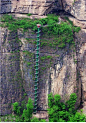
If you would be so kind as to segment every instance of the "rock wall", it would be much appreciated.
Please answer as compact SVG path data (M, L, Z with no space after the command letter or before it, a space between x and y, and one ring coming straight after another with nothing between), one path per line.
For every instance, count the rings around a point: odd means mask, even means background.
M86 76L85 78L86 72L86 29L82 29L82 30L83 31L79 32L79 36L76 36L77 42L78 47L77 48L78 52L77 50L77 55L78 65L77 63L78 71L78 76L80 83L81 81L82 86L81 90L82 88L82 102L86 101Z
M18 13L29 13L39 15L44 15L49 13L53 11L53 10L57 11L60 10L64 10L75 17L80 20L86 20L86 1L84 0L57 0L59 1L55 0L40 0L42 1L38 0L1 0L1 13L15 12Z
M71 93L76 93L78 98L77 100L76 107L80 105L81 100L82 102L86 101L86 87L85 89L86 81L86 76L85 78L86 72L86 31L85 29L81 29L79 33L74 35L74 37L76 44L76 48L72 47L70 48L68 44L65 49L61 50L58 50L58 46L56 49L50 48L52 47L45 46L40 49L40 70L38 97L39 97L38 104L38 109L41 110L46 110L48 106L48 94L53 91L53 94L60 94L62 98L62 102L68 100ZM6 28L1 28L1 33L0 38L1 36L0 45L0 60L1 58L0 65L0 93L0 111L1 115L3 115L8 114L12 112L12 108L11 104L17 101L20 102L25 98L26 102L29 97L31 97L34 101L34 74L35 68L34 70L35 60L35 45L34 41L36 40L36 34L35 34L30 30L29 29L26 33L21 30L14 31L10 31ZM46 38L42 36L40 41L45 40L52 40L52 37L47 36ZM49 59L43 60L41 58L43 56L50 56L53 58Z
M84 0L74 0L76 1L72 0L62 0L63 4L63 9L74 16L75 17L80 20L86 20L86 1Z
M56 3L58 3L53 0L40 0L42 1L38 0L7 0L9 1L5 0L4 1L2 0L1 3L1 13L9 12L24 13L29 13L34 14L41 15L49 13L52 9L54 2ZM60 9L59 5L59 3L57 4Z
M29 33L23 33L20 29L16 32L11 32L6 29L2 28L1 32L2 35L1 56L0 56L2 60L1 61L1 114L3 115L11 113L12 110L11 103L14 103L16 101L20 102L22 99L24 93L26 93L28 98L31 97L34 101L34 79L35 51L35 45L30 42L34 42L36 38L36 35L31 33L31 31L27 32ZM85 68L86 64L85 59L85 39L83 45L79 44L80 46L80 50L76 47L77 48L76 52L75 52L67 46L66 50L59 51L58 49L55 50L51 48L45 47L40 50L40 58L43 56L48 55L52 56L52 60L46 59L48 60L41 61L40 59L40 70L39 87L39 91L38 98L39 96L38 105L38 109L41 110L46 110L48 105L48 94L53 91L53 95L57 93L61 95L63 101L65 101L69 98L70 94L74 92L77 94L78 98L77 103L77 107L80 103L81 99L82 98L83 102L85 99L85 75L86 73ZM77 42L76 40L76 45L78 41L79 42L83 41L83 39L76 36ZM80 37L85 36L85 32L82 30L79 35ZM29 38L31 40L25 40ZM82 97L81 97L83 92L83 99ZM79 72L80 74L82 76L79 76ZM22 89L23 90L25 91L23 93ZM76 60L78 61L80 62L76 62ZM82 89L81 91L81 87L82 85ZM82 62L83 60L84 64Z
M18 100L19 103L22 99L23 92L22 89L23 91L23 86L21 73L20 68L20 53L18 52L16 52L20 49L19 44L17 41L17 32L11 32L7 30L9 29L3 28L1 30L1 34L0 47L1 45L0 52L0 61L1 59L0 68L0 73L1 71L0 78L0 86L1 90L0 91L1 91L0 95L1 95L0 99L1 101L0 105L1 109L0 109L1 111L1 115L3 115L11 113L11 104L17 100ZM14 43L15 42L17 43Z

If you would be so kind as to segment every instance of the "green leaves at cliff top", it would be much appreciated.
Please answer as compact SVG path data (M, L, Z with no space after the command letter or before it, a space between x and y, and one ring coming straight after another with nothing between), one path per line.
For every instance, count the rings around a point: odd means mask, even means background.
M43 41L41 46L46 45L55 47L58 46L59 48L63 48L67 45L65 44L75 44L74 39L74 33L76 32L78 33L80 29L80 27L74 27L72 23L70 23L70 22L67 18L67 22L61 22L61 24L58 24L58 16L51 14L46 17L48 18L37 19L31 20L33 19L27 18L22 18L24 19L17 18L19 19L15 19L10 15L4 15L1 19L2 22L4 22L3 26L6 27L8 27L9 30L14 31L18 29L19 28L23 28L24 31L28 31L26 30L31 29L34 31L37 31L37 27L36 24L38 24L38 23L42 25L41 28L41 29L43 33L43 35L46 35L47 33L47 37L49 35L54 35L52 36L57 37L57 38L56 42L54 39L50 44L49 41L45 42L44 43Z
M36 24L40 23L42 26L45 25L51 25L58 22L58 16L52 15L48 15L48 17L47 18L39 19L35 19L33 20L29 18L25 18L21 19L17 18L19 19L15 19L11 16L13 15L7 15L7 14L3 16L2 15L1 22L4 22L6 27L8 27L10 31L11 30L12 30L16 28L16 29L21 28L23 28L25 30L29 29L29 28L33 30L34 31L38 30L37 29L37 28Z

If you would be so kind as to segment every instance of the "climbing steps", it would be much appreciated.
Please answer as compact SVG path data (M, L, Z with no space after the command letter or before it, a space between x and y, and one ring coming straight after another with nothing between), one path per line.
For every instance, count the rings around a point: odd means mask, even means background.
M36 47L35 60L35 78L34 91L34 114L38 113L37 112L38 102L38 89L39 75L39 59L40 45L40 33L39 35L40 31L40 24L36 25L38 26L37 38L36 43Z

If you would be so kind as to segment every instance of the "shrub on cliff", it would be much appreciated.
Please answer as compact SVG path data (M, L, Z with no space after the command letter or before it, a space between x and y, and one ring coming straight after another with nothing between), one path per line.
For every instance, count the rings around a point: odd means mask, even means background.
M31 99L30 97L27 104L26 103L26 108L22 110L22 103L20 107L18 102L13 103L13 110L16 115L15 117L15 121L18 122L44 122L47 120L43 119L39 120L39 119L35 117L33 118L32 119L33 107L33 101ZM23 105L23 107L24 107L24 106Z
M84 114L81 113L83 112L77 112L77 110L75 110L75 105L77 98L76 94L74 93L70 95L70 99L67 101L66 101L65 105L62 101L61 103L61 99L60 95L56 94L53 98L52 92L50 95L49 93L48 100L48 104L49 108L48 109L49 117L49 121L52 122L85 122L86 120L86 118Z
M4 22L3 25L4 28L5 26L9 28L7 29L14 31L18 29L18 28L22 28L24 30L22 31L27 31L28 29L32 29L33 31L37 31L37 26L36 26L38 23L41 24L42 31L44 36L47 35L53 35L53 37L57 37L57 40L55 41L53 40L51 44L52 44L52 47L56 48L55 47L57 46L62 49L63 48L65 48L66 44L69 44L69 47L72 43L73 45L75 44L74 39L74 33L76 32L78 33L80 29L80 27L76 27L72 25L74 24L67 18L66 17L67 22L60 22L62 23L58 24L59 19L57 18L59 17L53 14L48 15L46 18L39 19L35 19L33 20L29 18L19 19L21 18L15 19L10 15L6 15L2 16L2 17L1 21ZM51 48L51 45L50 45L48 41L47 42L46 44L43 42L42 44L50 46ZM10 24L9 22L10 20Z
M24 122L30 122L31 120L32 115L33 111L33 102L30 97L26 106L26 109L23 110L22 118Z
M13 110L15 114L20 115L21 115L21 107L20 107L18 102L14 102L16 103L13 103Z
M17 115L16 120L19 121L23 121L27 122L28 121L29 122L32 116L33 110L33 101L31 99L30 97L26 106L26 107L27 108L22 110L22 106L21 105L20 107L18 102L13 103L13 110L16 115Z

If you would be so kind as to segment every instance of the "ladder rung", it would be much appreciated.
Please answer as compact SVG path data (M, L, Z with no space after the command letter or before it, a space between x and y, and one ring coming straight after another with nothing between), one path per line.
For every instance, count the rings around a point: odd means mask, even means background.
M36 37L40 37L40 34L36 36Z
M34 74L36 74L36 75L40 73L38 72Z
M34 81L37 82L38 82L38 80Z
M34 104L36 106L39 104L36 104L38 103Z
M35 89L33 90L35 91L39 90L37 89L39 88Z
M33 99L36 101L38 101L38 99Z
M37 108L36 106L34 109L35 111ZM36 113L37 111L34 112Z
M39 62L39 60L34 61L37 62Z
M38 76L35 76L35 78L38 78Z
M34 66L38 66L40 65L36 65Z
M39 31L35 33L40 33L42 31Z
M36 58L39 58L39 56L36 56Z
M40 48L37 49L36 47L36 51L40 50Z
M37 60L39 57L39 55L34 56L36 57Z
M34 97L36 102L37 101L38 101L38 95Z
M35 92L34 91L34 95L39 93L37 92L39 91Z
M36 42L40 41L40 39L37 39Z
M36 47L40 45L40 43L36 45Z
M38 82L38 78L36 78L35 82Z
M34 53L38 55L39 55L39 52Z
M34 69L37 70L39 70L39 68Z
M34 85L34 87L38 86L38 83Z

